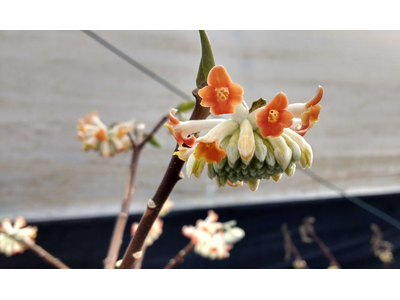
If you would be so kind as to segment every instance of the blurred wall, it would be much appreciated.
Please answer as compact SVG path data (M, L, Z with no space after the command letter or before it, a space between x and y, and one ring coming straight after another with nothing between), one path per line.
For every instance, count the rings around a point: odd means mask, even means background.
M31 219L44 219L117 214L124 191L130 158L127 152L112 158L102 158L95 152L83 152L81 143L76 140L77 119L95 110L106 123L134 118L139 122L145 122L150 129L171 107L175 107L183 100L103 47L80 31L0 31L0 217L11 217L22 214ZM313 171L352 193L363 194L400 191L400 100L400 80L400 33L395 31L386 32L322 31L209 31L217 65L222 63L228 70L233 80L243 86L247 103L262 97L269 101L278 91L284 91L291 103L307 101L314 96L318 83L325 88L320 121L305 137L312 146L314 153ZM99 35L127 54L187 93L190 100L200 57L199 33L191 31L96 31ZM246 188L219 188L204 173L201 179L191 178L179 183L171 196L178 208L203 207L256 202L325 198L334 194L299 171L291 178L283 177L280 182L263 181L255 194ZM173 139L163 127L158 135L163 144L162 150L146 147L140 162L137 186L131 212L141 212L161 180L175 145Z

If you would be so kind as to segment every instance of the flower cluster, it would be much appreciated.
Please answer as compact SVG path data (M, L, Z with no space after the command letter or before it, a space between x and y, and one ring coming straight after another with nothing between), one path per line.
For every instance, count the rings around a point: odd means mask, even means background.
M23 253L25 249L25 245L15 239L22 240L26 243L30 244L34 244L36 242L34 240L37 234L37 227L28 226L24 218L22 217L18 217L14 220L14 224L13 226L10 220L6 219L1 223L0 228L0 253L4 253L8 257L18 253ZM16 239L12 238L15 237Z
M311 147L302 136L319 121L319 114L321 107L319 103L323 95L323 88L319 87L316 96L306 103L297 103L289 105L286 95L280 92L268 103L262 98L254 102L250 109L243 100L243 90L240 85L233 83L224 66L215 66L209 73L207 81L209 85L198 91L202 99L200 104L205 107L210 107L213 115L231 114L231 119L219 119L197 120L182 122L175 117L176 109L170 109L169 120L165 125L171 132L180 146L175 154L182 160L187 161L186 168L188 176L192 174L199 178L207 163L208 176L220 186L230 185L234 187L246 183L252 191L256 191L261 179L271 179L278 181L284 172L290 177L294 175L297 161L304 168L312 165L313 155ZM210 130L203 136L196 138L194 134L204 130ZM183 147L184 143L190 148Z
M210 210L208 213L208 217L204 220L199 220L196 222L196 226L183 226L182 231L183 235L190 239L195 246L194 251L198 254L204 257L209 258L212 260L217 259L224 259L229 257L229 252L232 248L234 244L243 238L245 234L241 228L235 227L237 221L232 221L224 223L217 222L218 216L214 211Z
M85 150L89 150L92 149L100 152L101 156L108 157L112 156L116 153L125 151L132 147L131 142L129 138L128 133L132 131L134 127L133 121L122 123L117 123L107 127L100 119L96 111L84 117L84 119L79 120L78 127L78 138L83 144Z
M146 247L151 246L159 237L162 234L163 230L163 221L160 217L163 217L170 212L174 205L172 201L168 198L159 213L159 216L155 221L152 226L146 238L144 243ZM132 237L135 233L139 225L140 224L136 222L132 224L131 229L131 235Z

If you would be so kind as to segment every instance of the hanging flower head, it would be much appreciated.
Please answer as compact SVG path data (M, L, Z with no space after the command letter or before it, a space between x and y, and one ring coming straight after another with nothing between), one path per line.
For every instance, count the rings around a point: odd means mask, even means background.
M116 153L128 150L132 146L128 134L133 130L134 126L132 121L124 123L116 123L109 127L106 126L99 118L99 117L96 111L91 114L86 116L78 122L78 139L83 143L85 151L92 149L100 152L101 156L108 157L112 156Z
M268 103L262 98L254 102L250 108L242 98L243 90L239 85L233 84L227 72L223 66L215 66L208 75L208 86L198 91L202 99L201 105L211 108L211 112L217 116L221 114L231 114L230 119L219 119L197 120L181 122L173 116L177 110L171 109L170 114L170 121L165 124L174 135L179 145L178 151L173 153L186 162L186 170L189 177L192 173L199 178L207 164L208 176L216 181L217 185L222 186L228 185L233 187L240 186L246 183L252 191L257 190L260 180L271 178L278 182L284 173L290 177L294 174L297 161L302 168L311 167L313 158L313 153L311 147L302 136L319 121L320 104L323 94L323 88L319 87L316 96L306 103L297 103L289 105L287 97L284 93L280 92ZM210 130L203 136L195 138L194 134L203 130ZM189 148L183 147L184 142Z
M4 253L8 257L18 253L23 253L25 249L25 245L19 242L15 239L13 237L24 241L29 244L34 244L37 233L37 227L28 226L24 218L22 217L18 217L14 220L14 224L13 226L10 220L6 219L1 223L0 228L0 253Z
M198 254L204 257L209 258L212 260L217 259L224 259L229 257L229 252L232 248L234 244L243 238L245 234L241 228L235 227L237 221L232 221L224 223L217 222L218 216L214 211L210 210L208 213L208 217L204 220L199 220L196 222L196 226L183 226L182 231L183 235L190 239L195 246L194 251Z

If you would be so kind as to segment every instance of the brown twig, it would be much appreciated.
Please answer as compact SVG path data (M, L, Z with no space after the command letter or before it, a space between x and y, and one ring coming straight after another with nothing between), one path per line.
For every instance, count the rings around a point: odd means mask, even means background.
M125 253L122 261L118 268L125 269L131 269L136 259L141 258L141 250L148 233L152 226L165 202L178 181L184 177L181 171L184 161L180 160L176 155L173 155L167 170L153 198L152 199L155 205L153 208L147 207L141 219L136 232L132 238L130 243ZM194 89L193 94L196 99L196 105L193 111L190 119L195 120L206 119L210 113L209 108L202 107L200 104L201 99L197 93L197 89Z
M53 256L48 252L45 250L40 246L34 243L29 243L24 240L13 235L8 234L3 232L5 234L22 244L28 249L32 251L44 260L46 261L55 267L59 269L70 269L69 267L62 262L57 258Z
M145 145L152 137L165 122L168 118L168 116L164 116L157 124L153 129L143 141L139 146L140 149L144 147Z
M341 269L341 267L339 263L333 255L330 250L323 242L316 233L312 224L316 221L314 217L308 217L303 220L303 223L299 228L300 233L304 242L310 242L308 239L310 238L305 235L309 234L315 242L318 245L330 262L330 266L336 266Z
M306 263L305 261L300 254L297 248L294 244L291 238L290 233L288 229L287 223L283 223L281 228L284 239L285 255L285 259L286 261L290 260L291 255L292 253L296 261L301 261L305 263L305 265L303 268L307 269L309 268Z
M142 150L145 145L155 133L161 126L165 122L166 116L164 116L160 121L153 129L149 135L142 141L143 137L143 128L137 128L136 137L135 141L129 133L128 135L131 141L133 150L131 163L130 168L130 172L128 176L128 181L120 212L118 216L116 221L107 256L104 262L104 267L107 269L114 269L118 256L122 242L123 233L125 229L128 217L131 200L135 190L135 186L134 186L138 164L139 158Z
M175 267L180 263L183 262L184 257L190 252L194 249L195 246L196 245L191 242L188 244L181 250L179 252L174 258L170 260L168 264L163 268L165 269L171 269Z
M339 268L341 269L341 267L339 263L333 255L330 250L323 242L316 233L315 231L311 231L313 232L309 232L313 239L317 244L323 252L326 257L328 258L331 263L331 265L335 265Z

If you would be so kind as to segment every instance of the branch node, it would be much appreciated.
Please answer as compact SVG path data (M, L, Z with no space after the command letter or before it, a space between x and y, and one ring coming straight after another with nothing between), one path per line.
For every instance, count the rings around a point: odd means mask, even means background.
M120 260L118 260L115 265L117 268L121 265L122 261L122 259Z
M134 253L133 253L132 257L135 259L139 259L142 255L143 251L139 251Z
M148 203L148 207L149 209L153 209L157 207L156 206L155 202L151 199L149 199Z

